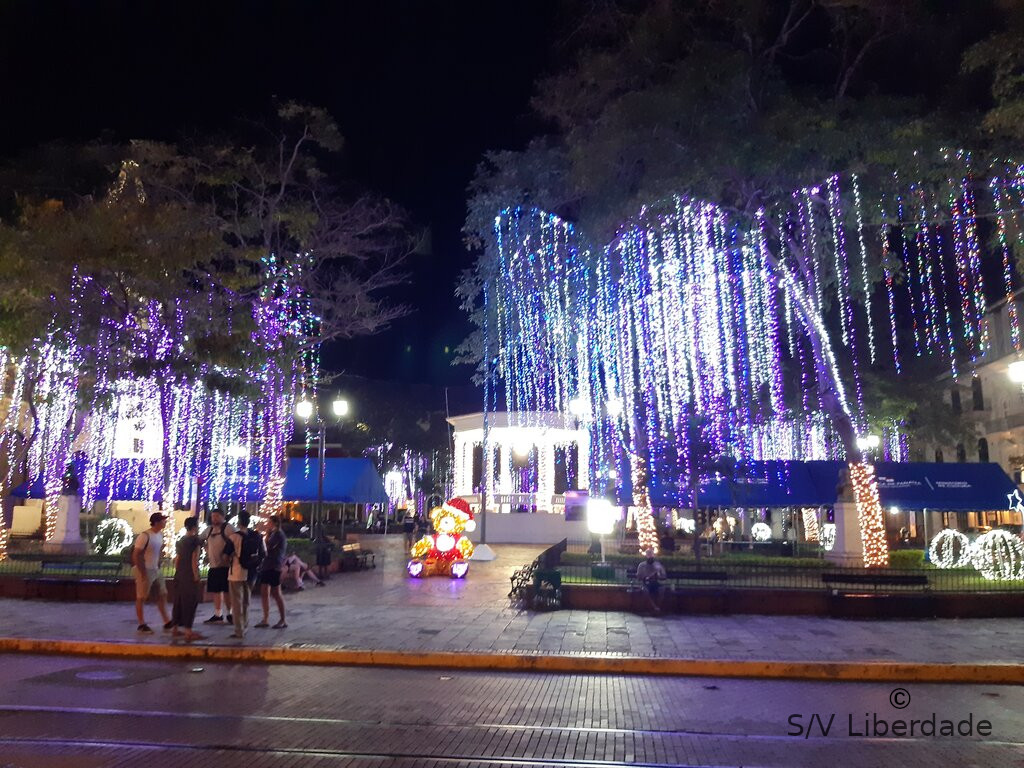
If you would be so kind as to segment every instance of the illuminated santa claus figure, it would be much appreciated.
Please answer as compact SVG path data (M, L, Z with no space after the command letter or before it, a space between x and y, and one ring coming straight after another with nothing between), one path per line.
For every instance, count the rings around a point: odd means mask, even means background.
M430 514L435 533L421 538L410 551L412 558L408 564L409 574L414 577L440 575L463 579L468 570L468 560L473 552L474 544L462 533L475 530L474 516L468 503L464 499L454 498L432 510Z

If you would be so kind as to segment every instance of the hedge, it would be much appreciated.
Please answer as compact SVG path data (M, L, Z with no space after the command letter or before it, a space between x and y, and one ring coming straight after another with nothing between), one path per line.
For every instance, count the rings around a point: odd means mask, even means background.
M823 559L739 554L727 554L700 558L702 564L713 564L717 567L724 566L779 566L795 568L825 568L827 564ZM696 565L697 561L693 555L676 555L668 554L657 558L667 570ZM586 566L598 562L598 556L582 553L566 553L561 554L560 564L570 566ZM637 566L643 558L638 555L625 555L616 553L605 556L608 563L615 565Z

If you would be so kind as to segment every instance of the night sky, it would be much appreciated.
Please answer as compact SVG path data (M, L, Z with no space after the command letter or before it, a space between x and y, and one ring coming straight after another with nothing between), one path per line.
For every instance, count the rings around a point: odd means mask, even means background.
M326 350L325 365L339 371L401 381L447 384L468 380L468 367L452 368L451 353L469 328L452 295L456 277L470 262L459 233L465 216L465 188L484 150L520 147L536 127L527 119L533 82L545 69L548 44L547 2L521 2L514 6L488 2L312 2L248 3L44 2L0 0L0 155L11 156L38 143L57 139L130 138L172 139L186 133L228 128L237 117L267 114L274 98L299 100L329 109L346 137L344 171L363 184L405 206L416 224L432 231L432 254L415 258L411 284L395 292L394 301L411 304L416 311L383 335Z

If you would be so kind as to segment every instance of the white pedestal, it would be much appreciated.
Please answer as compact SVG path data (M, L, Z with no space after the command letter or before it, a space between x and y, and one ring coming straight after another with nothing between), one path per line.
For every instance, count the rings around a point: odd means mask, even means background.
M493 561L497 557L492 548L486 544L479 544L475 546L474 551L470 559L474 561Z
M836 530L835 541L833 549L824 553L826 561L838 566L860 567L864 566L863 553L863 547L856 503L852 502L838 502L834 507L834 514Z
M43 543L43 552L49 554L87 554L87 543L81 539L79 524L81 508L81 499L76 495L62 495L59 500L55 530L53 538Z

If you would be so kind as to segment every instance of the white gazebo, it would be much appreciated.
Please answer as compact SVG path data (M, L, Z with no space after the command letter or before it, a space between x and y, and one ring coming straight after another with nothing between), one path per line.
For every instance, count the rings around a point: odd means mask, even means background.
M555 466L557 448L563 448L568 456L575 450L577 471L574 484L577 490L589 489L589 432L573 417L558 413L530 412L511 413L497 412L488 414L488 449L481 468L476 447L484 448L484 415L480 412L447 419L454 429L454 494L465 499L478 512L480 503L479 489L474 487L474 477L492 478L492 482L487 483L487 512L506 513L524 507L529 511L563 514L566 495L555 493ZM517 462L536 471L536 488L528 490L517 488L514 479L514 469Z

